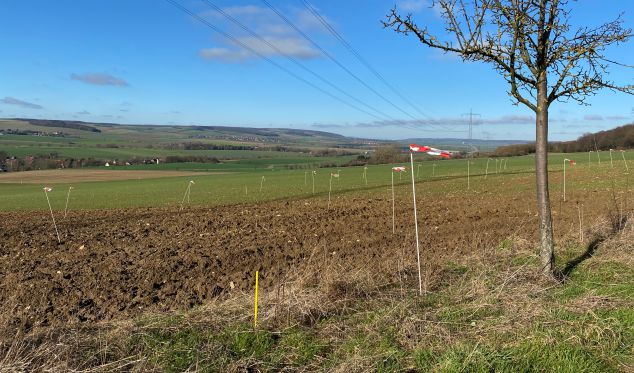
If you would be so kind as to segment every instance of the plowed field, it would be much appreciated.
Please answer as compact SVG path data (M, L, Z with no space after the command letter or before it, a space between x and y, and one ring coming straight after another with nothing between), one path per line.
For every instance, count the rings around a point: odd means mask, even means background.
M147 312L190 308L215 297L231 296L232 292L251 289L254 270L260 270L263 289L278 286L292 270L296 272L305 266L319 267L324 257L335 258L338 271L349 271L362 266L374 268L378 276L392 276L394 266L388 266L389 261L404 254L409 267L415 266L415 247L411 193L406 187L398 187L396 204L396 234L392 234L391 203L388 193L372 192L348 193L334 197L329 211L326 199L304 199L209 208L184 209L144 209L73 211L64 220L59 213L57 219L62 243L58 243L49 216L41 212L13 212L0 214L0 297L6 326L12 329L28 330L34 327L125 318ZM533 196L477 192L454 192L439 197L421 192L418 201L423 263L438 263L451 256L496 245L510 235L534 239L536 220ZM563 214L555 213L557 233L562 234L577 228L576 201L568 201ZM586 220L604 212L599 197L586 202ZM574 199L586 199L580 192Z

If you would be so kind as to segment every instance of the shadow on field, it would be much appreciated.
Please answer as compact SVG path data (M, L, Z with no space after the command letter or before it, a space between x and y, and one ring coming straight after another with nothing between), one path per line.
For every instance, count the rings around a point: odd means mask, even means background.
M617 234L623 230L628 220L627 215L610 215L611 229L609 235L602 235L597 237L590 242L584 252L580 255L567 262L565 266L557 275L558 279L563 282L565 282L574 269L583 262L591 258L595 253L600 245L609 238Z
M602 236L596 238L590 242L585 251L580 255L567 262L564 268L558 275L559 278L562 282L565 281L576 267L586 260L591 258L599 247L599 245L608 238Z

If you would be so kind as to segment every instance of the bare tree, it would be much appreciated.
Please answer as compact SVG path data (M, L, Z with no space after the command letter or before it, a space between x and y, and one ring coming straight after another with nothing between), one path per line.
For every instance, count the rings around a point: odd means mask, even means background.
M552 102L573 100L585 105L587 97L604 88L634 94L634 85L620 86L607 79L608 69L615 64L628 69L632 67L610 60L605 56L606 48L626 42L632 37L632 30L623 27L621 15L613 21L594 28L581 27L573 31L570 22L571 11L568 0L435 0L432 5L442 16L448 38L444 40L430 32L427 27L419 27L413 20L411 14L402 16L393 8L383 25L405 35L412 33L426 46L461 56L464 61L480 61L492 64L510 85L509 94L516 104L522 103L536 113L536 154L535 158L537 199L540 234L540 255L544 273L554 275L554 243L548 183L548 111Z

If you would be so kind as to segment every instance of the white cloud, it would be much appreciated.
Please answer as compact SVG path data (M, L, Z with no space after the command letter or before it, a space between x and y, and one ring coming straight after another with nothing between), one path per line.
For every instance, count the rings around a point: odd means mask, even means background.
M241 49L229 49L222 47L216 47L203 49L198 53L203 59L210 60L220 60L226 62L237 62L245 60L253 56L248 51Z
M303 30L307 30L326 31L325 26L309 11L305 9L296 12L296 17L297 19L295 23L299 28ZM311 4L313 9L331 26L335 29L339 31L336 22L328 17L317 7L313 4Z
M269 8L251 5L235 6L223 8L224 12L234 18L276 47L274 49L233 23L214 10L210 10L200 14L206 18L212 18L216 24L222 23L222 27L235 37L239 43L223 39L215 46L199 50L199 56L208 60L218 60L231 63L244 61L249 59L256 58L258 53L263 55L267 57L288 55L300 59L311 59L320 57L320 52ZM324 28L315 17L306 10L297 8L288 10L280 10L294 24L303 32L312 37L315 32L325 32ZM256 53L252 53L249 49L253 49ZM248 48L243 47L241 43L247 46Z
M606 116L607 121L608 120L615 121L622 121L630 119L628 118L630 117L619 115L614 115L610 116Z
M217 47L202 49L199 54L203 58L209 60L221 60L227 62L237 62L257 57L257 53L267 57L286 55L301 59L309 59L318 57L320 55L319 51L313 48L303 39L292 37L268 37L264 39L276 48L273 48L255 37L240 37L239 42L248 47L244 49L241 44L232 45L229 47ZM252 53L249 49L254 50L256 54Z
M445 118L410 120L392 120L368 122L364 123L359 123L354 126L359 127L370 128L393 127L400 127L415 128L422 125L449 126L464 126L468 125L468 119L465 117L449 117ZM533 116L525 115L504 115L504 116L488 118L479 118L473 122L477 125L508 125L512 124L517 125L535 125L535 119ZM555 119L551 119L550 122L557 122L560 120Z
M315 123L311 125L311 127L319 129L337 129L346 128L346 126L345 125L337 124L319 123Z
M7 96L4 99L0 100L1 103L9 105L13 105L29 109L42 109L44 108L40 105L22 100Z
M604 120L603 116L594 114L584 115L583 119L587 121L600 121Z
M397 7L398 9L403 11L415 13L420 11L424 8L429 6L429 2L426 0L399 0L397 3Z
M105 86L105 85L120 86L128 86L129 84L125 80L118 78L106 73L96 73L76 74L74 73L70 75L70 79L80 81L87 84Z
M268 13L267 9L259 6L253 5L246 5L242 6L232 6L224 8L223 11L230 15L235 16L261 16L264 14Z

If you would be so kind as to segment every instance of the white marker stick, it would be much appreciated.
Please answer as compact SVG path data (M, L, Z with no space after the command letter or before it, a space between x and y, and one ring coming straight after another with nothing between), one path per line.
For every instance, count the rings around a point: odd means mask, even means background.
M468 158L467 161L467 165L468 177L467 181L468 179L468 190L470 190L470 162Z
M190 199L189 197L192 183L193 185L195 181L191 180L190 180L187 187L183 198L181 202L180 210L182 210L184 206L185 200L187 200L187 203L190 203Z
M46 187L43 188L46 197L49 208L49 209L54 226L58 241L58 243L61 243L61 241L56 223L48 195L48 192L52 191L52 188Z
M392 234L396 233L396 218L394 210L394 171L392 171Z
M329 186L328 203L328 208L329 210L331 199L332 182L332 172L330 176Z
M69 198L71 191L74 188L71 186L70 185L67 193L67 197L65 207L64 213L64 217L65 219L67 215L67 211L69 202Z
M568 159L564 159L563 174L563 200L565 203L566 199L566 163L571 161Z
M419 289L419 295L423 295L422 284L421 268L420 257L419 237L418 228L417 211L416 202L415 185L413 165L414 165L413 160L413 154L410 150L411 172L412 182L413 204L414 209L415 231L416 241L417 261L418 267Z
M485 180L488 176L488 173L489 161L492 159L488 158L487 160L485 174Z
M579 221L579 235L580 241L582 244L584 240L583 231L583 215L582 206L581 208L578 204L577 209L578 207Z

